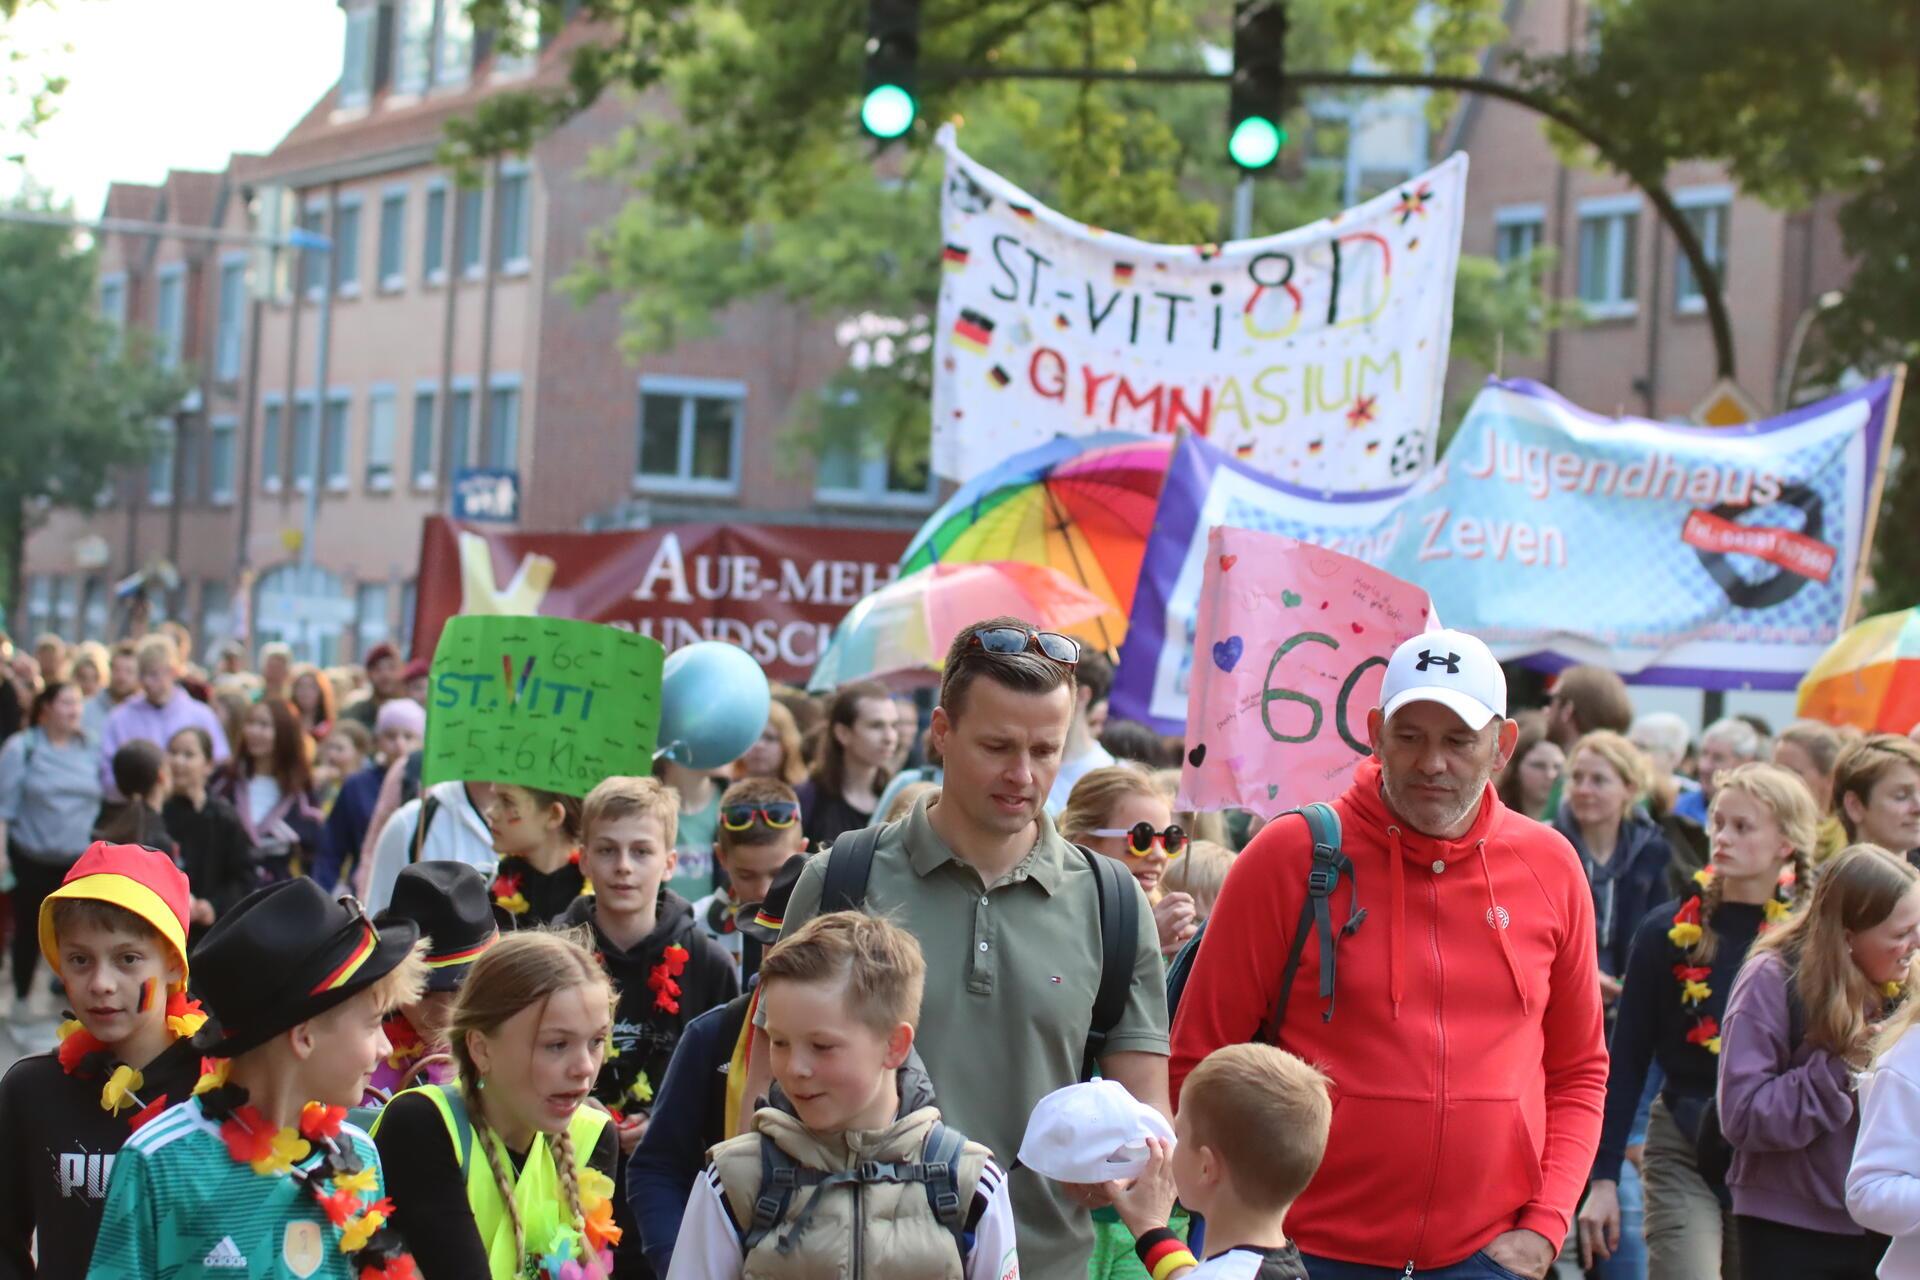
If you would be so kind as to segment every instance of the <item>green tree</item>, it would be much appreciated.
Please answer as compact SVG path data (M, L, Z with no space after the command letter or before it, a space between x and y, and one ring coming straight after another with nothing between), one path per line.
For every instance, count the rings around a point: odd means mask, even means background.
M1833 385L1846 371L1873 372L1920 356L1920 155L1920 10L1909 0L1857 0L1840 6L1818 0L1748 0L1734 8L1714 0L1597 0L1593 42L1574 55L1518 62L1519 75L1603 127L1636 175L1658 177L1685 160L1723 162L1742 190L1783 208L1800 209L1822 200L1834 203L1854 274L1841 303L1817 324L1804 386ZM1880 515L1868 609L1892 609L1920 603L1920 397L1908 395L1898 426L1895 466Z
M39 127L52 117L56 96L66 88L65 78L33 69L35 50L21 46L15 36L14 21L23 11L53 8L52 0L0 0L0 129L23 141L35 136ZM0 154L0 161L18 165L24 158L19 154Z
M0 573L0 599L18 604L25 542L38 520L57 506L91 511L118 470L145 460L158 443L155 422L176 408L189 387L182 374L160 368L138 334L123 335L98 315L96 253L67 229L0 219L0 425Z
M859 313L888 318L901 332L894 361L842 370L796 424L788 443L804 451L858 444L911 467L925 461L931 368L925 326L937 303L939 159L929 144L940 121L961 120L967 151L1076 218L1143 238L1180 243L1225 239L1235 174L1225 157L1225 86L941 79L939 64L1198 68L1228 40L1225 0L930 0L923 8L921 113L905 145L876 152L856 124L866 0L796 5L770 0L665 5L653 0L589 0L581 7L611 35L576 50L566 90L498 97L450 129L448 152L457 163L518 147L609 91L642 89L666 97L672 110L642 114L593 164L598 177L632 184L635 194L611 224L598 230L568 283L582 301L608 292L623 299L627 350L634 355L713 333L728 304L756 296L777 297L829 318ZM1288 56L1307 65L1343 65L1362 52L1380 66L1468 73L1500 27L1498 0L1330 0L1296 12ZM1496 346L1525 351L1544 321L1535 275L1479 263L1464 269L1456 342L1489 366ZM1257 182L1256 232L1275 232L1338 210L1336 167L1310 163L1317 135L1306 113L1297 110L1282 179ZM476 24L506 30L528 0L473 0Z

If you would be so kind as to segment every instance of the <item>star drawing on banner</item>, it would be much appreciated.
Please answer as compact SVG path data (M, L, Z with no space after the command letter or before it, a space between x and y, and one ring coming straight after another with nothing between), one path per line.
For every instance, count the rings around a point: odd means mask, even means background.
M1374 421L1378 397L1361 395L1357 398L1353 406L1345 416L1349 426L1355 429Z
M1424 216L1428 211L1427 207L1432 198L1432 189L1430 184L1424 182L1412 190L1402 189L1400 201L1395 210L1399 217L1399 225L1404 226L1416 215Z

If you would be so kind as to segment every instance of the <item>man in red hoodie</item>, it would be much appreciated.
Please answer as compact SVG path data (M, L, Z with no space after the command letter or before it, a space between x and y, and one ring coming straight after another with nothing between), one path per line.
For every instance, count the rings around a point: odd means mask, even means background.
M1317 936L1304 948L1276 1043L1329 1073L1336 1107L1325 1160L1287 1220L1314 1280L1507 1280L1545 1277L1564 1239L1597 1148L1607 1074L1591 895L1577 857L1561 835L1504 807L1491 783L1514 749L1518 726L1506 717L1505 677L1484 643L1460 631L1437 631L1408 640L1392 656L1368 727L1375 754L1358 764L1351 789L1335 803L1353 873L1342 876L1329 906L1337 935L1335 1000L1320 999L1321 945ZM1237 860L1209 923L1174 1021L1170 1075L1175 1098L1188 1071L1220 1046L1267 1038L1310 872L1311 842L1305 821L1290 817L1269 825Z

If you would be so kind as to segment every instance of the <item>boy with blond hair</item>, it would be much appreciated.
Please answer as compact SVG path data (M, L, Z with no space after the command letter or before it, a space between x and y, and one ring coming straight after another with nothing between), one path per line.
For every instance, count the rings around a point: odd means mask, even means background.
M1259 1043L1223 1047L1208 1055L1185 1079L1175 1120L1175 1144L1148 1139L1153 1154L1146 1169L1131 1184L1109 1183L1116 1210L1136 1238L1137 1256L1154 1280L1309 1280L1299 1251L1286 1235L1286 1213L1316 1173L1325 1150L1332 1114L1328 1079L1293 1054ZM1179 1202L1206 1221L1207 1259L1201 1263L1167 1227L1177 1192Z
M793 787L779 779L758 777L734 782L721 797L714 853L716 865L726 873L729 887L716 890L694 904L694 914L707 936L728 952L738 967L742 960L742 942L736 918L741 908L763 903L777 873L792 855L806 851L800 804Z
M626 1163L645 1131L653 1097L688 1021L738 995L739 981L734 961L699 928L691 903L667 886L676 866L677 794L654 777L614 776L601 781L581 802L582 866L593 889L576 900L560 923L589 930L593 949L616 988L617 1000L609 1048L592 1093L614 1118L620 1146L615 1185L624 1186ZM615 1197L615 1220L624 1235L615 1252L617 1276L644 1275L641 1240L625 1196Z
M760 971L771 1067L780 1093L754 1116L752 1131L712 1148L709 1166L690 1196L668 1280L735 1280L766 1275L951 1276L989 1280L1019 1275L1008 1183L986 1148L943 1125L924 1077L906 1070L926 979L924 959L915 938L887 920L852 911L817 916L768 952Z

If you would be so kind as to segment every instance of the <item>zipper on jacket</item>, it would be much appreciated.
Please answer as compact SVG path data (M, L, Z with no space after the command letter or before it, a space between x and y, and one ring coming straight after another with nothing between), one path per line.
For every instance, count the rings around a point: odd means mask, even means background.
M1434 967L1435 985L1434 1003L1436 1047L1437 1112L1433 1142L1429 1162L1429 1178L1419 1217L1413 1252L1417 1256L1423 1246L1430 1205L1437 1185L1439 1156L1441 1152L1445 1121L1447 1062L1444 1011L1444 976L1438 928L1439 916L1437 882L1429 878L1429 892L1431 908L1429 934ZM1402 1280L1413 1275L1414 1260L1410 1258Z
M863 1213L864 1185L856 1181L853 1185L855 1197L853 1223L853 1256L852 1280L864 1280L863 1242L864 1230Z
M1415 1272L1415 1260L1409 1259L1402 1274L1402 1280L1411 1280Z

